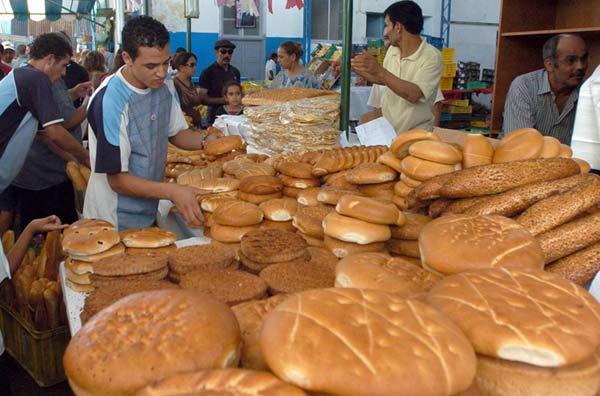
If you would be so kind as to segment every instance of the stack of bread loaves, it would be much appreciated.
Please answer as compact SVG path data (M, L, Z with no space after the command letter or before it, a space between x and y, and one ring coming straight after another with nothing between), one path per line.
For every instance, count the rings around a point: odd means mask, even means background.
M296 198L300 192L309 188L318 187L321 185L321 181L312 174L312 167L309 163L287 161L284 161L277 163L276 168L280 174L280 178L284 186L284 194L289 197Z
M574 395L581 396L595 396L600 389L600 309L598 303L586 290L555 275L538 270L516 270L505 268L496 268L465 272L445 278L438 282L428 294L427 301L446 315L463 331L477 352L477 372L475 380L482 394L495 396L506 395L550 396Z
M394 169L386 165L379 163L365 163L357 166L349 170L345 175L346 181L356 187L361 195L373 198L380 198L389 201L393 201L394 195L394 190L395 181L398 176L398 172ZM402 203L398 206L403 209Z
M211 238L220 242L237 244L247 232L256 229L263 220L264 216L263 212L257 205L244 201L238 200L221 202L212 213L210 225L211 225L210 234Z
M254 176L247 176L241 179L239 188L240 190L240 199L257 205L269 200L274 199L281 198L282 196L283 185L280 179L271 175L258 175Z
M262 228L276 228L285 229L291 231L295 231L292 220L298 209L298 204L296 200L292 198L284 197L286 198L272 199L264 202L260 204L260 209L263 211L265 219L261 225Z
M385 246L389 253L393 256L399 257L407 261L420 265L420 255L418 243L420 233L427 223L431 221L430 217L421 214L405 212L404 214L406 221L403 225L391 226L391 239L386 242Z
M336 206L336 211L328 214L323 221L323 227L325 235L325 246L333 252L337 257L342 258L353 252L377 252L384 251L384 242L390 239L391 235L390 225L403 225L406 220L403 214L393 203L355 195L343 195Z
M326 205L307 206L301 205L293 217L292 224L297 229L297 233L306 241L309 246L320 247L324 247L324 240L325 236L323 226L323 222L326 216L334 210L334 206Z

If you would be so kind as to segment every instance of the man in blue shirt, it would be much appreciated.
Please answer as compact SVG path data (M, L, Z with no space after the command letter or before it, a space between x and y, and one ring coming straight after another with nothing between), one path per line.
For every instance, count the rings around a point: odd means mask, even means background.
M163 182L168 142L187 150L197 150L203 147L204 141L202 134L188 129L171 76L167 72L170 59L169 34L164 25L150 17L142 16L128 20L122 31L122 55L125 65L101 84L90 101L88 116L90 128L89 140L92 172L87 188L83 217L104 219L114 224L120 229L151 226L155 221L159 199L171 200L188 223L201 224L203 219L197 199L204 192L189 186Z
M15 69L0 81L0 193L6 189L21 169L34 138L38 137L62 150L71 153L78 161L89 165L89 156L87 150L61 125L64 121L56 104L53 99L52 82L57 81L65 72L65 67L72 55L72 47L60 36L53 33L39 35L31 46L30 55L31 59L27 66Z

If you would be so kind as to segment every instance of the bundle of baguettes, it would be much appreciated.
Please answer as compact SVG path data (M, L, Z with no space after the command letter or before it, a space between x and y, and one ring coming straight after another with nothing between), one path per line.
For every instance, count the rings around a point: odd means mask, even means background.
M119 234L112 224L102 220L80 220L65 229L62 243L63 251L69 255L65 263L65 269L67 284L71 289L80 292L91 292L97 287L120 281L159 280L166 278L168 273L167 261L168 255L176 249L174 244L176 237L174 233L157 228L133 229L123 231Z

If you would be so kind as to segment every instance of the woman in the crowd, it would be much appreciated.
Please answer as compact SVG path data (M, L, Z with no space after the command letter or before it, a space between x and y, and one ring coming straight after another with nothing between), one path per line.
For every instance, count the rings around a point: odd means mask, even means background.
M282 43L279 47L277 52L278 60L282 70L277 74L270 88L296 87L320 89L321 85L313 74L307 70L300 64L300 60L304 52L300 43L288 41Z
M181 52L176 55L172 62L173 69L178 71L173 78L175 87L178 93L183 112L192 119L194 126L201 127L202 116L196 107L202 104L201 97L198 92L192 81L192 77L196 72L197 58L192 52Z
M106 61L104 55L97 51L91 51L85 58L82 65L86 70L89 74L90 80L93 84L93 88L95 89L99 86L101 81L106 74Z

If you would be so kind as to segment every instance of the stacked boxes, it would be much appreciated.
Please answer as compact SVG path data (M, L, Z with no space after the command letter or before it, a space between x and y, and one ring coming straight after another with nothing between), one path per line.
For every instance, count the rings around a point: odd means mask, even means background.
M455 52L455 48L443 48L441 51L442 62L443 66L442 75L440 81L440 89L443 91L448 91L453 89L454 79L457 73L457 65L454 58Z
M476 62L458 62L457 70L457 74L455 80L455 85L457 89L467 90L467 86L470 81L475 81L479 80L480 76L480 64Z

